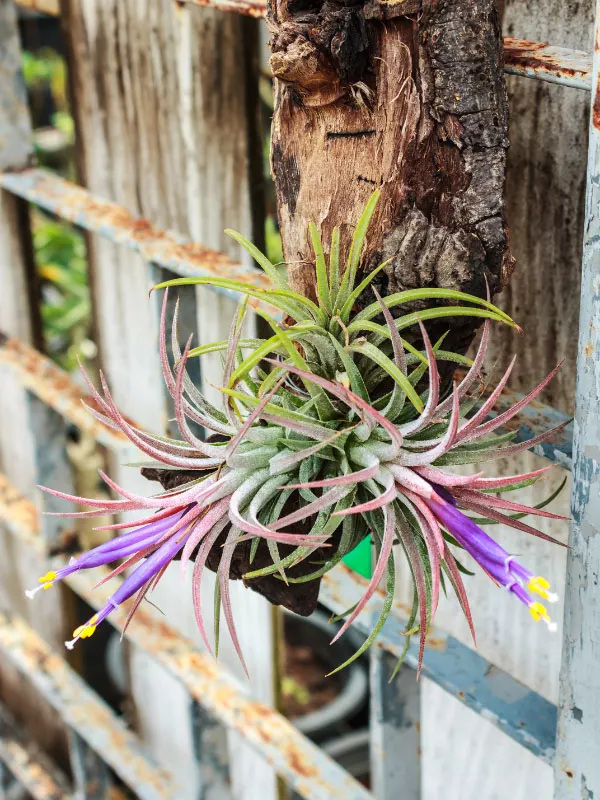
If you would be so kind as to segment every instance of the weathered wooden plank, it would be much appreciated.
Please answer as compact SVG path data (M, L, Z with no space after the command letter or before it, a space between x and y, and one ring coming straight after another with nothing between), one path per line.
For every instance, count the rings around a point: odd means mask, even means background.
M571 800L600 796L600 763L598 757L598 744L600 740L600 673L596 667L600 653L600 599L598 591L598 577L600 573L600 350L600 222L598 218L600 203L600 2L596 2L595 43L593 87L590 109L586 204L582 262L574 442L573 447L573 489L571 501L572 521L567 564L562 666L560 676L559 718L555 772L555 800Z
M124 206L128 211L161 230L176 230L184 237L240 261L240 251L222 232L230 226L252 236L254 186L249 182L254 155L248 87L253 70L246 62L254 32L248 20L166 0L91 0L64 0L61 7L69 42L74 101L83 184L93 193ZM97 335L102 364L120 408L143 426L160 432L166 428L168 412L158 366L156 306L146 298L153 276L142 258L93 236L89 241ZM142 652L132 648L130 670L140 729L157 756L183 776L193 795L199 788L187 693L165 674L164 668L150 664ZM199 640L187 591L182 591L178 568L167 571L153 598L177 628ZM275 775L252 755L250 764L257 781L248 781L241 755L233 761L232 782L242 798L272 798ZM258 617L247 630L256 654L254 675L271 675L269 651L256 648ZM144 494L152 488L132 471L114 468L113 475ZM206 299L199 290L196 301L199 317L215 320L218 314L213 295ZM271 686L256 685L258 699L271 702ZM214 339L215 327L209 324L210 339Z

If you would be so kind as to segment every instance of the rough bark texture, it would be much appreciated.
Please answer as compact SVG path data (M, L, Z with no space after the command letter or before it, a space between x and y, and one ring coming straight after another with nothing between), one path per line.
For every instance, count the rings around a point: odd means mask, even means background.
M285 257L294 288L308 295L314 294L314 268L306 232L309 220L315 221L327 241L335 224L341 225L343 245L373 189L379 187L382 193L363 259L364 267L392 258L380 283L385 295L405 288L435 286L453 288L484 295L486 278L493 293L504 287L513 268L504 213L504 187L507 141L507 103L498 17L493 0L409 0L400 3L331 0L272 0L269 17L273 32L271 66L276 79L276 100L273 124L272 159ZM470 342L476 323L470 320L455 322L448 346L462 350Z

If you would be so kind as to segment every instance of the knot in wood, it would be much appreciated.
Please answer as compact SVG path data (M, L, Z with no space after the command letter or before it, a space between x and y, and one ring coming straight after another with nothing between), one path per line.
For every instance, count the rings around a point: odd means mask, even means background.
M351 86L363 80L369 67L369 41L362 6L329 0L324 3L312 0L289 0L282 3L271 13L270 20L274 35L270 43L272 53L270 64L274 76L294 86L306 106L328 105L351 91Z

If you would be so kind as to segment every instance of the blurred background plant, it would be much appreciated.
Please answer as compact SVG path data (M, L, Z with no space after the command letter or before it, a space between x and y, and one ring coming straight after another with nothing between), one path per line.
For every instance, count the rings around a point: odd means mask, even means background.
M91 321L91 307L88 280L88 266L84 238L74 227L35 208L31 217L35 259L41 286L42 302L41 313L44 339L48 355L69 373L77 368L77 358L85 362L96 356L96 348L90 337ZM68 103L66 63L62 55L52 48L43 47L33 52L27 49L23 53L22 68L28 92L34 130L34 141L37 160L41 165L69 178L74 178L74 124Z
M85 244L82 236L71 227L41 213L36 213L32 221L35 257L42 290L42 323L47 352L61 367L70 372L77 368L77 359L88 361L96 355L96 347L90 338L91 308L88 281L88 268Z

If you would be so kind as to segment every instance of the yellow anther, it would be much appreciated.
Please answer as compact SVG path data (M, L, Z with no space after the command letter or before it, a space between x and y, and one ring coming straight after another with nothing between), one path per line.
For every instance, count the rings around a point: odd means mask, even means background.
M547 611L545 607L541 603L537 602L532 602L529 607L530 612L534 620L538 621L541 619L549 619Z
M529 610L534 620L539 621L540 619L544 621L548 626L549 630L554 631L556 630L556 624L552 622L545 607L541 603L537 602L532 602L529 606Z
M42 584L48 584L43 588L49 588L53 581L55 581L57 577L56 572L50 571L43 576L38 579L38 582Z
M532 592L536 593L549 602L555 602L559 599L556 594L549 592L550 584L546 579L540 576L535 576L530 579L527 586Z
M73 635L74 639L79 638L87 638L91 637L94 633L96 629L97 625L97 615L94 615L88 622L83 625L79 626L74 630Z

